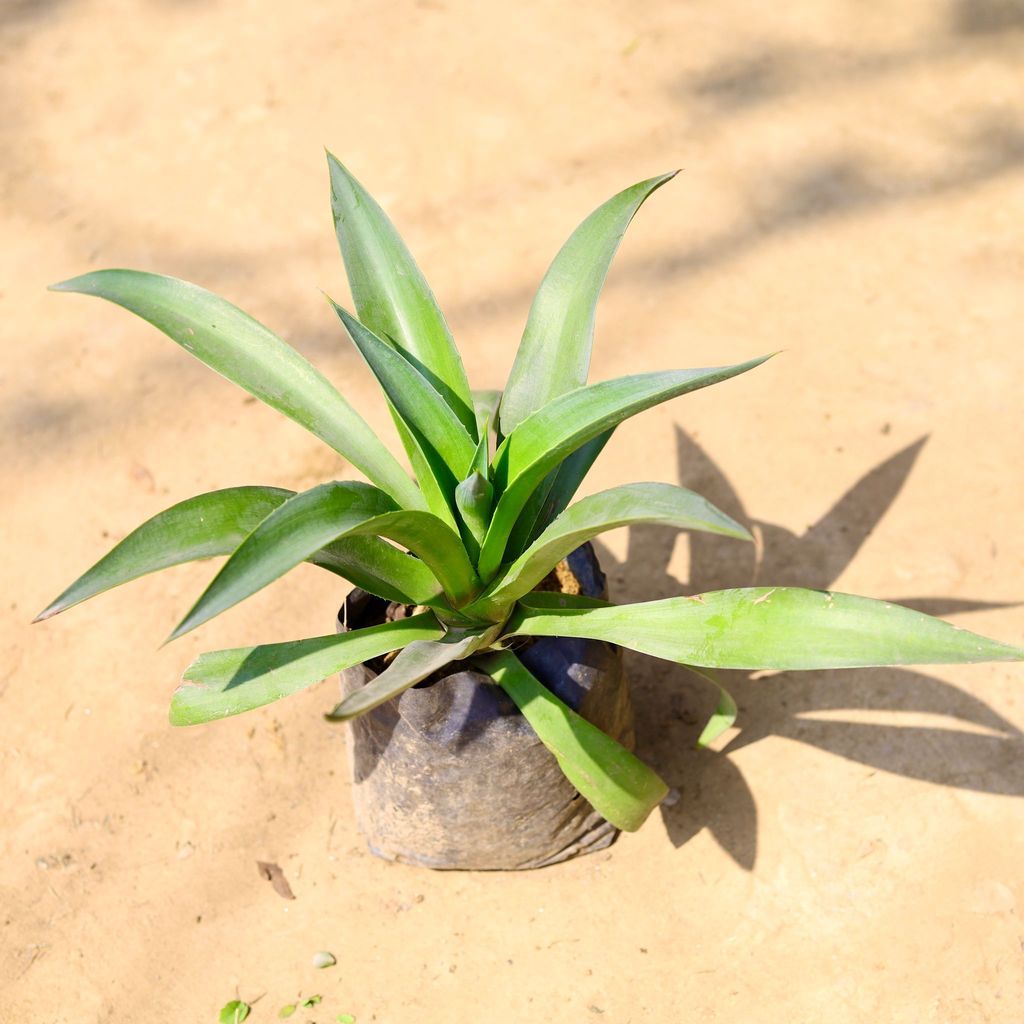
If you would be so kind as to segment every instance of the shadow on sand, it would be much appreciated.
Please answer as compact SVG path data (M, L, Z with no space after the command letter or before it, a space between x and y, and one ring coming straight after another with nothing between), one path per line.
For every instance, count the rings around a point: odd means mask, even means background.
M716 700L708 685L681 667L633 656L631 660L640 752L683 797L675 805L661 808L668 835L678 848L706 826L739 866L752 870L757 855L757 809L751 790L728 754L771 735L796 740L871 767L938 784L994 794L1024 795L1024 734L979 699L950 684L917 671L898 668L782 673L763 678L744 672L718 673L739 705L738 732L722 752L695 749L695 741ZM763 537L763 553L759 561L754 546L706 534L690 534L690 593L758 584L828 588L848 566L903 487L926 440L922 437L859 478L801 537L778 525L752 520L723 472L692 438L677 427L678 479ZM613 582L613 600L623 603L676 596L684 589L668 570L678 531L640 525L629 530L626 559L620 564L605 546L599 546L601 560ZM946 717L948 728L842 721L843 712L908 712ZM892 597L890 601L938 615L1003 607L989 602L934 598ZM705 693L703 708L695 710L694 685Z

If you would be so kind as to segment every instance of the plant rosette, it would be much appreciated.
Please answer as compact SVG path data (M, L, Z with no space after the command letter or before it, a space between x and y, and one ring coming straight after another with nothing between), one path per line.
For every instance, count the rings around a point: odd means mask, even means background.
M126 537L37 616L40 620L150 572L200 558L228 558L170 637L179 638L307 561L342 577L376 600L407 612L321 637L204 653L189 665L170 705L174 725L205 723L260 707L341 672L347 673L343 699L328 717L337 722L399 714L411 688L443 690L469 674L475 693L494 707L485 727L516 721L519 741L498 770L483 773L469 752L484 727L449 699L443 724L455 735L445 752L464 750L462 775L447 759L442 787L432 775L432 749L414 772L407 761L355 760L357 788L375 775L388 783L376 796L393 807L369 842L378 852L436 866L524 867L591 849L617 829L636 830L668 792L663 780L632 753L628 689L616 716L602 718L583 676L600 649L626 648L695 669L792 670L1023 660L1024 650L968 632L919 612L868 598L791 587L731 589L622 606L595 592L538 589L576 550L604 531L627 525L653 523L751 541L746 529L690 490L663 483L628 483L573 501L576 491L617 426L640 411L755 369L769 357L713 368L662 370L588 384L596 301L624 231L643 202L673 174L648 179L615 195L582 222L559 251L539 287L504 391L472 391L446 322L424 278L386 214L343 166L329 155L332 210L357 315L328 300L383 391L413 472L411 476L334 386L293 348L232 304L189 282L131 270L99 270L52 287L102 297L142 317L216 371L309 430L365 475L369 482L329 481L299 493L272 486L233 487L192 497L158 514ZM472 828L449 846L448 860L431 849L391 849L379 836L404 818L435 815L426 831L450 836L456 819L477 828L485 802L499 809L488 828L501 828L501 807L516 807L503 829L510 842L534 808L539 819L551 808L551 771L589 805L574 826L507 860L473 847ZM707 744L735 721L736 706L725 691L699 742ZM454 788L463 795L440 809L431 794Z

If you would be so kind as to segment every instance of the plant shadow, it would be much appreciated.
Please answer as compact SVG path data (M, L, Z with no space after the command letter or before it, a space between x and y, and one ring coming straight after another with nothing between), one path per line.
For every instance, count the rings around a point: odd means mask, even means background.
M717 699L705 682L678 666L633 655L628 662L634 688L640 752L680 795L674 804L661 808L669 838L677 848L706 827L737 864L752 871L757 857L757 809L753 793L729 754L771 736L793 739L876 769L943 785L992 794L1024 795L1024 734L981 700L948 683L917 671L897 668L781 673L762 678L759 673L725 672L718 674L739 705L738 732L721 752L695 749L695 742ZM750 517L726 475L689 434L676 428L678 483L696 491L763 538L763 549L709 534L690 534L690 576L685 589L668 570L679 531L642 525L629 529L626 555L621 564L604 545L596 545L612 583L612 599L622 603L759 584L828 588L850 564L905 484L927 438L912 443L861 476L804 535ZM896 597L892 602L938 615L1007 606L999 603L940 598ZM944 719L934 726L898 725L899 712ZM698 708L693 695L695 681L704 695ZM880 724L863 719L889 717Z

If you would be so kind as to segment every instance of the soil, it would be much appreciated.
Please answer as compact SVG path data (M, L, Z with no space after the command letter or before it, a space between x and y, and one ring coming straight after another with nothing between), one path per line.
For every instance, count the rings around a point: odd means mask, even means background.
M1024 7L1010 0L763 5L748 1L489 5L447 0L356 5L100 0L9 0L0 6L0 248L2 552L7 613L0 622L0 1020L56 1023L210 1021L235 996L254 1002L251 1024L269 1021L300 993L325 997L304 1015L323 1024L342 1012L382 1024L554 1021L674 1024L680 1020L1017 1024L1023 1004L1024 666L1005 665L726 677L741 718L710 752L693 748L716 694L680 667L631 656L639 751L677 791L638 833L595 856L524 875L438 874L375 860L353 829L341 726L322 719L338 699L335 682L208 728L171 729L167 701L184 667L200 651L328 633L345 588L331 575L306 566L175 644L158 647L216 570L201 563L145 578L33 628L28 620L75 576L146 517L191 494L245 482L301 488L355 472L302 430L243 394L126 312L84 297L48 294L46 284L99 267L133 266L191 279L234 300L309 356L393 443L387 410L317 289L348 302L330 222L323 145L338 153L392 213L446 310L475 388L501 386L534 291L551 257L584 213L623 186L680 165L685 170L638 214L613 265L598 317L592 380L675 366L713 366L783 349L758 371L646 413L618 429L587 481L586 493L642 479L682 482L753 528L758 545L643 528L606 537L602 555L614 600L645 600L753 582L827 587L907 602L989 635L1024 643L1021 431L1024 301ZM258 865L278 865L293 900ZM333 952L337 967L313 970L319 950Z

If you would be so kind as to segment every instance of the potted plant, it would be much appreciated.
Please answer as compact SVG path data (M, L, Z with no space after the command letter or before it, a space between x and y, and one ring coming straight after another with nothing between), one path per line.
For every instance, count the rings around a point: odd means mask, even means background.
M226 555L228 559L171 635L179 638L306 561L355 583L335 634L202 654L187 668L171 702L171 723L190 726L253 709L343 672L343 698L328 718L353 723L351 750L358 817L375 853L438 867L512 868L544 864L608 844L619 829L636 830L667 792L663 781L632 753L632 710L621 668L622 647L709 672L715 669L811 669L1023 659L1024 650L967 632L918 612L868 598L788 587L757 587L697 594L626 606L610 604L589 540L625 524L658 523L750 541L747 531L692 491L662 483L630 483L572 502L582 480L617 425L639 411L756 368L767 356L726 367L650 372L587 385L595 305L612 257L637 208L672 175L648 179L614 196L583 221L557 255L539 288L504 392L471 392L458 351L426 282L387 216L340 162L329 156L333 214L357 315L333 304L345 330L381 385L412 468L414 481L337 390L297 352L235 306L188 282L130 270L96 271L53 287L102 297L138 314L218 372L309 429L365 474L370 482L330 481L298 494L272 486L234 487L192 497L162 512L127 536L41 613L40 620L143 574L195 559ZM736 707L726 692L700 740L705 744L735 720Z

